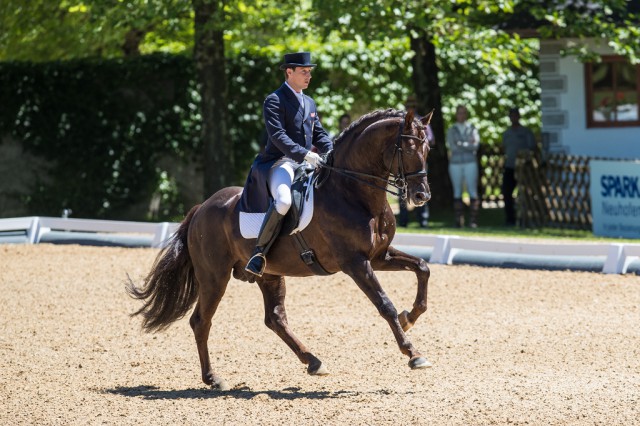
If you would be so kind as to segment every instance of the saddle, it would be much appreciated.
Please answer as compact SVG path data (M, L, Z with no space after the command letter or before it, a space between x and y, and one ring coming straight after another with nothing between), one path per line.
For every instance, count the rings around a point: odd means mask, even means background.
M291 188L292 204L283 221L282 229L280 235L289 235L304 229L308 223L304 224L304 227L298 229L301 221L303 211L312 194L313 182L317 176L314 175L314 169L308 169L302 165L296 168L293 181ZM308 205L312 212L313 204Z
M313 189L318 177L313 168L307 168L300 165L295 171L291 188L292 204L283 221L282 228L279 235L291 235L297 247L303 262L317 275L330 275L317 260L315 253L309 246L300 232L309 224L313 215ZM257 238L265 213L255 213L239 212L240 232L244 238Z
M292 186L292 205L287 214L283 220L283 225L280 235L298 232L305 228L310 223L313 213L313 189L312 181L314 174L312 170L306 170L301 166L296 169ZM239 210L239 226L242 237L248 239L257 238L260 229L266 212Z

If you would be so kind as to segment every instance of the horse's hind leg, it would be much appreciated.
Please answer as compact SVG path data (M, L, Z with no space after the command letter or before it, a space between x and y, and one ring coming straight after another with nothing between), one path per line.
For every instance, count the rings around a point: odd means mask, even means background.
M196 278L199 284L199 297L193 313L190 319L190 325L193 331L197 346L200 361L202 378L203 382L213 388L223 390L228 390L229 388L225 381L215 374L211 366L208 348L208 339L211 326L211 320L225 292L230 275L230 271L224 276L215 276L214 274L202 273L196 273Z
M284 302L285 301L286 289L284 277L278 276L265 276L257 281L263 295L265 311L265 322L266 326L275 332L293 351L297 355L301 362L307 365L307 372L311 375L324 375L329 374L327 370L319 359L314 356L297 338L290 329L287 319Z
M430 271L426 261L420 258L405 253L390 246L384 259L381 259L372 261L372 265L375 270L394 271L411 270L416 273L418 284L416 297L411 312L403 311L399 316L400 322L404 331L407 331L413 326L417 320L427 309L427 296L428 282L430 275Z

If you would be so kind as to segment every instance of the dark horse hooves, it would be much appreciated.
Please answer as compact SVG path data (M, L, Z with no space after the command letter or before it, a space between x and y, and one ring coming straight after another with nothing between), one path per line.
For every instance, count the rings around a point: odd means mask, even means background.
M319 259L329 259L330 272L344 271L366 295L390 327L401 353L410 357L409 366L413 369L431 367L430 363L417 352L403 331L407 331L426 309L429 270L424 260L394 249L390 244L395 222L384 193L374 194L369 190L357 192L343 185L342 174L355 173L364 177L364 181L375 179L385 182L394 174L393 186L417 205L422 205L431 197L425 168L429 142L425 131L433 113L415 121L413 111L388 110L369 113L345 130L345 135L332 153L337 165L351 165L371 173L362 173L347 169L328 177L324 187L316 193L316 214L305 234L310 242L319 242L314 248ZM238 212L242 188L228 187L217 192L202 204L193 207L158 256L142 287L138 289L131 281L127 287L129 294L144 304L132 315L142 315L144 330L159 331L186 315L196 305L189 321L196 341L202 380L214 389L228 390L229 386L215 375L209 359L208 341L212 318L227 287L231 269L235 278L257 282L263 295L266 325L276 333L307 368L310 375L325 375L329 372L318 359L313 356L291 331L285 312L285 276L268 274L259 279L243 270L252 242L235 240L240 234ZM412 270L419 281L413 308L395 319L396 310L375 276L373 270L396 271ZM293 275L308 275L307 271L301 272L297 250L288 234L278 248L277 267L270 271L288 271ZM398 167L397 174L388 161L389 157ZM354 223L362 225L343 228L342 223Z
M421 356L417 356L413 358L412 357L408 364L409 365L411 369L419 369L432 367L432 364L425 358Z
M212 390L228 391L230 388L226 382L221 378L213 374L209 374L203 378L203 382L208 385L210 385Z
M317 362L311 362L308 367L306 372L310 375L317 375L321 376L328 375L329 373L328 369L323 365L321 361L317 360Z

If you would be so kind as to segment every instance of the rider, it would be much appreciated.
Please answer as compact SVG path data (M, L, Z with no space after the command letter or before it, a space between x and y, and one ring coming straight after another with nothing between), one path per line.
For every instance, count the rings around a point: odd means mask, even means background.
M310 84L312 69L317 65L311 63L311 56L309 52L284 54L284 62L279 69L284 70L285 81L279 89L269 95L264 102L263 113L268 138L264 152L257 155L252 166L251 176L258 176L257 180L266 181L272 200L268 208L257 239L255 249L245 268L246 271L261 277L266 266L266 254L277 237L284 217L292 203L291 188L295 169L305 161L313 167L318 167L322 161L320 155L311 151L314 145L321 154L332 150L332 142L330 136L323 128L320 122L314 101L302 92Z

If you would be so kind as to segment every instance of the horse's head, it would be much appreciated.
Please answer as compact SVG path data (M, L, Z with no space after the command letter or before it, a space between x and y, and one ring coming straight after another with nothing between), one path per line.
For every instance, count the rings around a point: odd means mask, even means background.
M394 186L402 196L407 196L412 203L418 206L424 205L431 197L426 172L426 161L429 150L429 142L427 132L432 113L419 120L414 119L414 113L389 109L375 111L361 117L340 134L335 142L334 166L324 166L343 176L347 176L354 181L360 181L370 186L392 193L386 185ZM378 152L382 152L382 157L375 157Z
M405 188L407 197L415 206L423 206L431 197L426 170L426 162L430 147L427 132L427 127L431 119L432 112L419 120L414 120L414 112L408 111L400 127L394 151L391 160L385 160L385 164L390 164L390 170L396 180L396 184L401 190Z

